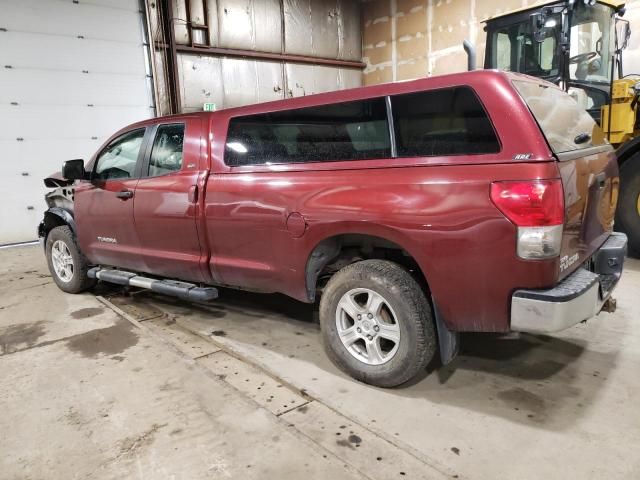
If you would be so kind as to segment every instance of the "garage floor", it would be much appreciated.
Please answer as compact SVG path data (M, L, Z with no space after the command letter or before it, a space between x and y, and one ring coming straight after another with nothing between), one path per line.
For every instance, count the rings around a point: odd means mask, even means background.
M555 336L522 336L464 335L463 352L452 365L434 371L408 387L387 391L356 383L335 369L322 352L315 308L280 296L223 291L219 302L203 307L139 291L127 296L119 289L100 285L95 293L73 296L60 293L49 276L39 246L0 250L0 411L0 478L381 478L638 478L640 472L640 411L638 407L640 359L640 261L629 259L623 279L617 290L618 310Z

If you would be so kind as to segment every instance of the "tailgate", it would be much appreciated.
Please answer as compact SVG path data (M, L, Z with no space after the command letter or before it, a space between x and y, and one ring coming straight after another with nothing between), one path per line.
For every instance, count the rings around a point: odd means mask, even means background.
M618 169L614 151L600 128L589 114L576 103L574 99L557 87L548 83L515 80L514 84L529 107L558 161L558 166L563 185L565 202L565 218L559 268L559 278L564 278L586 261L605 241L612 231L619 184Z
M587 260L605 241L613 229L613 223L619 183L617 161L611 147L605 149L598 148L579 150L575 154L565 153L558 154L560 172L563 184L565 201L565 223L560 258L560 278L563 278Z

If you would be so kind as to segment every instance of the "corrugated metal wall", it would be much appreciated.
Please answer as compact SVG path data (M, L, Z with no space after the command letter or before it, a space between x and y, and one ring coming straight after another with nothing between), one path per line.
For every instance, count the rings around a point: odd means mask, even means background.
M358 1L344 0L174 0L171 14L176 44L189 46L198 45L220 48L291 55L300 55L327 59L361 61L362 51L360 5ZM359 86L363 83L361 69L296 63L279 60L266 60L184 52L178 52L176 61L181 111L201 111L204 103L215 103L217 108L222 108ZM158 89L158 114L168 113L167 82L169 75L165 50L156 49L155 60L156 82ZM147 0L152 35L157 45L167 45L169 40L162 36L161 20L163 15L162 4ZM192 27L190 35L188 21Z

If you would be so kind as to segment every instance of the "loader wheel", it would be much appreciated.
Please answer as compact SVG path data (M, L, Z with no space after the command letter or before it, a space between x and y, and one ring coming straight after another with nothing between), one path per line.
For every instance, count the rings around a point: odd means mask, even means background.
M403 384L426 368L436 350L435 329L430 305L421 287L411 275L399 265L388 261L376 260L365 260L346 266L330 279L322 295L320 305L320 319L323 341L328 356L341 369L356 379L369 384L382 387L393 387Z
M640 254L640 154L636 154L624 163L620 170L620 191L615 221L616 229L627 234L628 240L629 255L638 257Z
M96 280L88 277L87 274L89 267L86 259L79 249L74 234L67 225L54 228L50 231L47 237L45 250L49 269L54 281L60 289L68 293L79 293L91 288L96 285Z

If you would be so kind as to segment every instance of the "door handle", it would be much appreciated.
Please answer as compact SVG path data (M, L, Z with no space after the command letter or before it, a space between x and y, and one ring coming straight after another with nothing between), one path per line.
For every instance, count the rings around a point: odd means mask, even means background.
M123 199L128 199L133 197L133 192L129 190L123 190L121 191L116 193L116 197Z
M189 188L188 199L190 203L197 203L198 199L198 187L197 185L193 185Z

